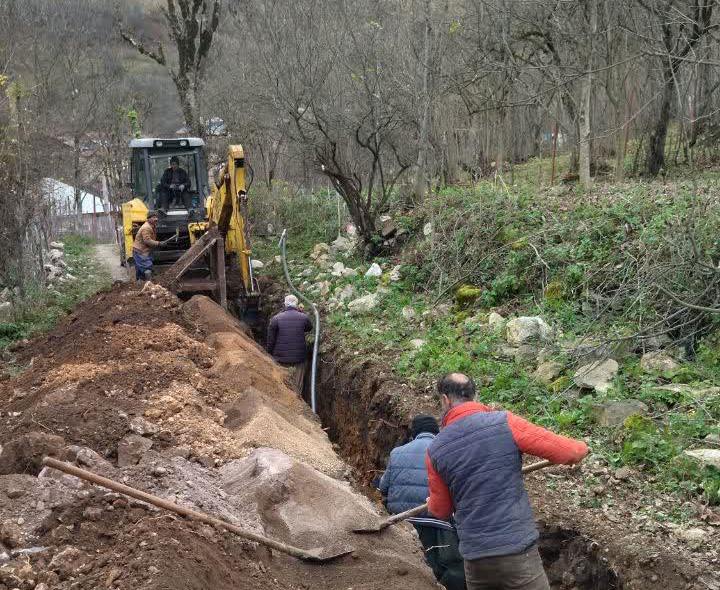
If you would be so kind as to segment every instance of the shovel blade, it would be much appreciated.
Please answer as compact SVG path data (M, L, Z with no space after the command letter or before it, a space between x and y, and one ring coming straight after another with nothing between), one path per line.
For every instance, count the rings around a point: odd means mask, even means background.
M301 556L303 560L314 563L326 563L347 555L353 552L355 548L348 546L344 546L342 547L330 548L320 547L305 551L305 555Z

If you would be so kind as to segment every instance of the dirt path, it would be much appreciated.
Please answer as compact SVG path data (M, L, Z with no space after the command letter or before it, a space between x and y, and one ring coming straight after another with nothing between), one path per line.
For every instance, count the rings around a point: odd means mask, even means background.
M129 280L129 274L126 268L121 266L119 262L118 250L116 244L99 244L95 246L95 258L111 275L113 281L120 281L125 282Z

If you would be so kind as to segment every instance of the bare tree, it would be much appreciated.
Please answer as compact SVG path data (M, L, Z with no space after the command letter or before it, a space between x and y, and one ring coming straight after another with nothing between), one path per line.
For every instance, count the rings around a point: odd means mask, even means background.
M216 32L220 24L221 8L221 0L167 0L163 11L170 37L174 44L177 52L177 66L168 62L162 42L155 42L155 49L149 49L131 33L119 25L119 29L121 37L140 53L166 68L175 85L186 124L194 135L205 136L205 130L200 118L199 103L208 58Z

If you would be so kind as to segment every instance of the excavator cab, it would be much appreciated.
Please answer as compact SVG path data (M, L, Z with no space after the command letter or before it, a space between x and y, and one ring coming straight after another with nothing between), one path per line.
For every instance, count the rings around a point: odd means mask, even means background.
M137 228L145 222L148 210L158 211L161 207L163 193L161 182L163 175L170 167L170 159L177 159L186 179L185 196L178 189L167 194L166 210L159 215L157 234L160 241L177 234L177 239L155 251L153 256L156 264L160 265L174 263L192 244L187 224L207 221L206 200L208 195L207 160L204 141L198 138L144 138L132 140L129 145L131 152L131 179L129 185L131 189L132 199L123 205L123 223L124 237L121 257L124 265L132 258L132 245Z

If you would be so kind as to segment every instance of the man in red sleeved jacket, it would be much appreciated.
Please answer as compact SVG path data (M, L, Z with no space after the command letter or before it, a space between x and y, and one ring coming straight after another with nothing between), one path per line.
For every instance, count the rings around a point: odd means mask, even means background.
M550 590L537 547L538 534L522 473L522 454L526 453L547 459L556 464L575 464L588 454L588 448L583 442L557 435L526 421L510 412L494 410L475 401L475 385L469 377L458 373L446 376L437 383L445 411L441 431L427 449L426 460L430 493L429 512L436 517L446 519L454 514L459 540L459 550L465 561L467 590Z

